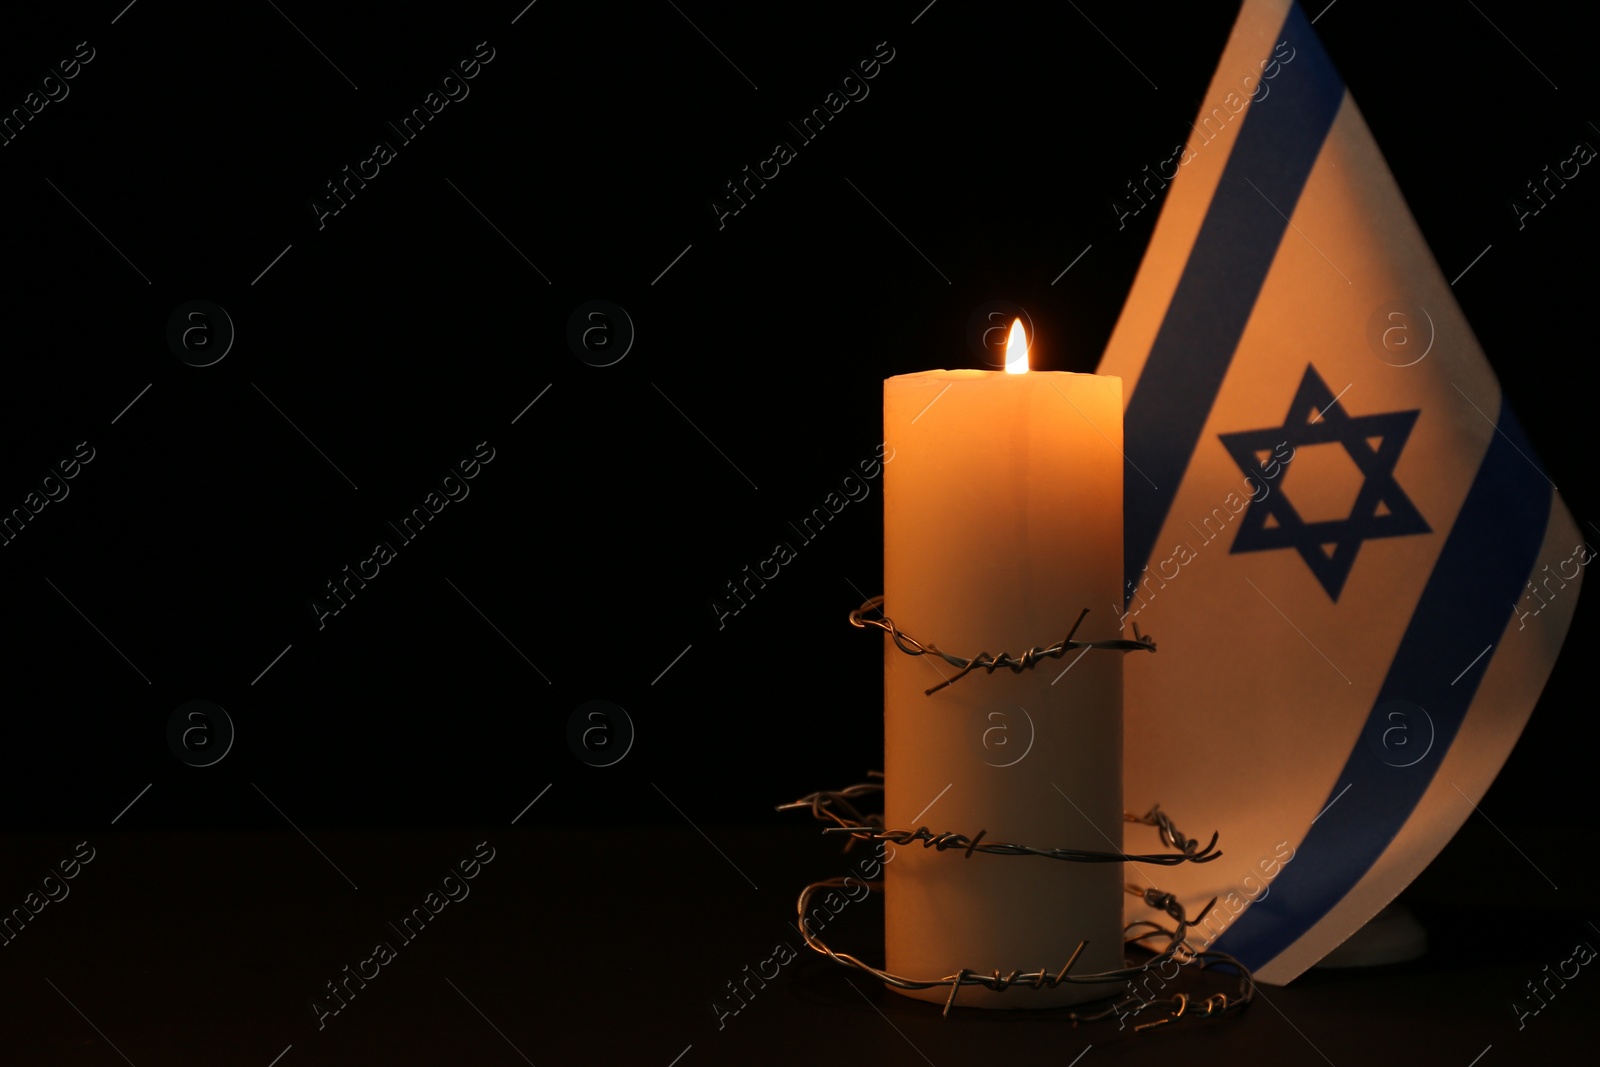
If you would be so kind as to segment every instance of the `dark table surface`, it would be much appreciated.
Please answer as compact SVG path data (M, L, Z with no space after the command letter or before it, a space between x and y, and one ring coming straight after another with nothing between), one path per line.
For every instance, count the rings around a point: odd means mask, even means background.
M1515 848L1490 825L1473 821L1403 898L1428 929L1431 950L1413 963L1363 970L1313 971L1286 988L1265 987L1242 1015L1138 1032L1112 1021L1075 1027L1046 1013L957 1009L941 1020L937 1006L906 999L805 950L733 1014L720 1018L711 1003L784 942L801 945L793 924L795 894L806 881L848 873L849 861L804 822L765 830L683 825L634 830L545 828L525 824L424 832L90 833L6 838L5 907L21 906L49 869L76 853L92 855L0 952L0 1060L8 1064L498 1064L921 1063L1154 1063L1196 1054L1205 1062L1508 1064L1591 1062L1589 1019L1600 983L1581 971L1519 1027L1512 1000L1535 1006L1524 987L1572 955L1574 942L1600 943L1583 910L1578 870L1562 869L1558 835L1514 829ZM829 940L873 960L881 951L882 915L876 899L832 923ZM346 966L378 971L335 1015L312 1010ZM454 897L408 943L390 926L444 887ZM484 855L473 879L443 883L451 868ZM362 964L381 940L395 949L387 964Z

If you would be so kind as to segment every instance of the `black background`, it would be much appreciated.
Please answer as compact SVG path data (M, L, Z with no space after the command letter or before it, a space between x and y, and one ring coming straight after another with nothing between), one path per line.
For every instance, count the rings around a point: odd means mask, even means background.
M720 5L459 4L441 8L140 3L33 12L0 40L0 106L8 111L83 40L96 56L0 153L6 269L0 508L10 510L81 440L96 457L0 554L6 667L0 822L49 863L81 835L322 831L583 827L582 849L626 852L635 826L682 830L651 880L720 861L687 826L788 827L773 804L859 779L882 762L880 640L847 627L845 613L882 584L880 494L851 505L739 614L719 622L710 602L878 447L883 377L975 361L964 340L970 315L988 300L1020 302L1037 327L1036 368L1092 371L1133 280L1157 211L1117 222L1124 185L1185 140L1238 5ZM1589 375L1596 191L1586 169L1519 231L1512 198L1581 140L1597 144L1593 47L1557 9L1466 3L1404 13L1346 0L1315 25L1361 108L1447 278L1473 327L1580 527L1595 532ZM1584 604L1523 740L1480 807L1499 829L1470 859L1508 875L1511 895L1577 883L1576 859L1532 844L1586 828L1594 611ZM482 440L496 455L456 502L321 629L310 603ZM882 43L894 51L869 88L738 214L719 223L711 201ZM194 298L224 306L238 334L225 360L199 369L177 359L164 336L173 309ZM167 718L191 698L221 704L238 731L226 760L187 767L167 747ZM638 736L615 767L586 767L567 746L568 716L594 698L625 707ZM615 366L587 366L567 344L568 316L593 298L624 306L638 335ZM495 57L410 145L387 131L483 40ZM310 203L382 138L398 155L321 228ZM0 903L23 897L32 874L0 862ZM1501 1016L1516 983L1481 996Z

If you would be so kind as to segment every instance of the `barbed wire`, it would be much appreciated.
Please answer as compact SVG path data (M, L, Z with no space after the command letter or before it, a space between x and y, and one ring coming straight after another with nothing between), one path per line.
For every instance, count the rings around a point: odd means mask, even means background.
M1088 613L1088 608L1083 609L1066 637L1050 646L1035 646L1016 658L1004 651L997 657L983 651L969 659L949 654L930 644L926 645L902 632L883 611L884 595L871 598L849 614L849 622L856 628L877 627L889 633L896 646L904 653L916 656L933 655L960 669L957 674L926 690L926 695L930 695L952 684L975 669L981 669L990 674L1001 667L1017 673L1030 669L1044 658L1058 659L1067 652L1082 649L1094 649L1124 651L1157 651L1153 638L1140 633L1137 621L1133 624L1135 639L1113 639L1089 642L1074 641L1073 635ZM875 619L863 617L870 612L876 612L882 617Z
M914 831L901 829L853 830L841 827L827 828L823 833L849 833L863 840L886 840L903 845L922 840L924 848L934 848L941 852L950 849L962 849L967 859L976 851L997 855L1031 855L1072 862L1095 863L1130 862L1166 866L1172 866L1187 862L1205 863L1221 857L1222 852L1215 849L1218 837L1215 833L1206 848L1195 851L1172 853L1130 854L1119 851L1103 851L1060 848L1041 848L1019 844L994 842L982 843L987 831L982 829L972 838L953 832L933 833L925 825Z
M1130 992L1093 1011L1066 1011L1063 1015L1075 1024L1131 1015L1165 1003L1169 1015L1134 1027L1137 1032L1185 1017L1208 1018L1244 1008L1254 1000L1255 986L1250 970L1234 957L1215 951L1196 952L1187 944L1186 935L1217 906L1215 897L1192 919L1175 895L1153 887L1143 890L1129 883L1123 889L1175 920L1172 929L1146 919L1124 925L1124 948L1154 951L1154 956L1142 964L1087 974L1070 973L1088 942L1080 941L1060 970L980 972L967 967L938 979L912 979L866 963L854 955L831 948L808 928L806 912L812 896L819 890L846 888L851 878L840 877L808 884L797 899L798 928L808 947L840 964L871 974L887 985L906 990L950 986L942 1014L947 1016L961 987L979 985L1000 993L1016 985L1053 988L1064 983L1097 984L1128 980ZM982 843L986 830L970 839L958 834L884 829L881 813L862 814L853 803L856 798L884 791L882 781L856 784L841 790L819 791L777 807L779 811L809 808L815 819L837 823L822 832L850 834L846 850L857 840L886 840L901 844L922 840L924 848L963 849L968 860L975 851L1001 855L1034 855L1079 862L1136 862L1169 865L1186 862L1206 862L1219 857L1216 832L1204 849L1177 829L1170 817L1155 805L1144 817L1125 813L1124 820L1156 827L1163 843L1179 852L1144 855L1035 848L1014 844ZM1175 958L1181 966L1198 962L1202 971L1218 965L1231 966L1239 977L1239 990L1232 999L1219 991L1200 1001L1181 991L1166 998L1145 998L1132 990L1132 980ZM882 878L875 881L853 879L873 893L883 892ZM1167 944L1158 951L1149 949L1146 940L1166 936ZM1135 936L1127 936L1144 926L1151 928Z
M1132 991L1132 980L1175 958L1180 966L1200 962L1202 971L1222 963L1234 968L1240 979L1239 991L1232 1000L1223 992L1208 996L1190 1017L1203 1018L1243 1009L1253 1001L1255 990L1252 972L1233 956L1215 951L1194 952L1186 943L1187 931L1202 922L1216 904L1215 897L1190 921L1177 897L1154 888L1142 891L1130 885L1125 889L1175 918L1177 924L1170 930L1146 919L1125 925L1124 934L1144 925L1154 929L1123 940L1125 947L1145 948L1144 941L1165 934L1169 943L1145 963L1112 970L1081 974L1069 973L1088 943L1082 939L1061 968L1053 973L1042 967L1035 971L1002 973L998 968L986 973L964 967L952 975L936 979L912 979L866 963L854 955L831 948L806 925L806 909L817 890L843 888L850 879L841 877L808 884L797 899L798 928L808 947L842 965L873 975L885 984L905 991L947 986L951 989L940 1015L947 1017L961 987L982 986L1001 994L1017 984L1036 989L1068 984L1105 984L1128 980L1130 992L1093 1011L1070 1010L1061 1014L1076 1024L1137 1013L1163 1003L1174 1009L1169 1017L1134 1027L1137 1032L1182 1017L1189 1011L1190 995L1180 992L1166 998L1146 998ZM855 880L876 894L883 891L883 881Z
M823 829L824 834L847 833L854 840L885 840L904 845L920 840L925 848L962 850L968 859L975 852L1003 855L1032 855L1067 861L1095 863L1126 862L1171 866L1187 862L1208 863L1224 855L1216 848L1220 835L1215 831L1205 847L1182 833L1157 803L1143 817L1124 812L1124 821L1158 827L1163 844L1180 851L1172 853L1129 854L1125 852L1035 847L1014 843L982 842L988 831L981 828L974 838L953 832L933 833L926 825L914 830L885 828L881 815L862 815L852 802L855 797L883 792L883 784L867 782L836 791L819 791L776 808L780 811L808 807L819 821L832 821L837 825ZM833 804L845 809L845 815L833 810Z

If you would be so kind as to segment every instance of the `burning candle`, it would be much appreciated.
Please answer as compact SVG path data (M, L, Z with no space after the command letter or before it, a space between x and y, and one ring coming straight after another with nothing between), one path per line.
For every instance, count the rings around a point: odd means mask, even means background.
M1119 377L1029 370L1021 322L1012 325L1006 371L938 370L892 377L885 382L885 439L896 462L885 467L885 610L902 632L954 655L1021 653L1065 638L1084 607L1092 609L1073 638L1082 641L1118 638L1122 550L1122 395ZM1115 851L1122 844L1122 654L1081 649L1023 671L974 672L929 696L924 692L957 671L936 656L908 656L885 638L885 826L950 832L1036 847ZM1122 865L936 850L900 844L885 869L887 970L918 980L946 978L965 968L984 974L1060 970L1082 940L1089 942L1072 974L1122 967ZM1003 1008L1049 1007L1107 996L1115 986L1064 983L1056 988L963 989L958 1004ZM942 1003L950 989L937 987L906 994Z

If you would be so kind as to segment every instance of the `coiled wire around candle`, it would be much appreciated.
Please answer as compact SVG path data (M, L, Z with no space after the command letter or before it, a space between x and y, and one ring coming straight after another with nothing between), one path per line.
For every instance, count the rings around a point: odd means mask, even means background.
M901 631L883 611L885 597L880 595L868 600L850 613L849 622L857 628L877 627L886 631L901 651L913 656L934 655L961 669L957 674L926 690L926 694L930 695L950 685L975 669L982 669L991 675L996 669L1005 668L1017 673L1033 668L1042 658L1058 659L1067 652L1082 649L1094 649L1124 651L1157 651L1154 639L1140 632L1136 621L1134 625L1135 639L1113 639L1089 642L1074 641L1073 635L1088 613L1088 608L1083 609L1066 637L1050 646L1035 646L1016 658L1004 652L997 657L983 651L969 659L949 654L932 645L925 645ZM879 613L880 618L865 618L871 612Z
M1250 970L1229 954L1212 951L1195 952L1186 942L1187 931L1202 921L1218 903L1214 897L1192 920L1176 897L1155 887L1143 890L1130 884L1124 889L1175 920L1171 930L1149 920L1126 924L1124 945L1147 949L1146 941L1165 935L1168 943L1145 963L1116 970L1076 975L1069 972L1088 942L1081 940L1060 970L978 972L966 967L945 978L921 980L899 976L829 947L807 927L806 912L812 896L819 890L846 888L846 877L807 884L797 900L798 928L809 947L836 962L871 974L886 984L903 990L950 986L942 1015L947 1016L961 987L977 984L1000 993L1019 983L1035 989L1067 983L1092 984L1129 980L1130 992L1093 1011L1065 1011L1061 1015L1076 1024L1132 1015L1165 1002L1170 1014L1135 1026L1135 1032L1169 1023L1181 1017L1206 1018L1242 1009L1254 1000L1255 987ZM839 791L820 791L778 807L778 811L809 808L816 819L837 823L823 832L851 834L847 849L857 840L923 841L924 848L962 848L967 859L976 851L1002 855L1034 855L1080 862L1126 862L1159 863L1207 862L1218 857L1216 832L1204 850L1180 832L1158 805L1143 817L1125 813L1124 820L1157 827L1164 844L1180 850L1175 853L1139 855L981 843L985 830L970 839L958 834L884 829L881 814L861 814L852 800L883 789L881 782L858 784ZM1131 991L1133 980L1173 958L1181 965L1198 962L1202 971L1218 964L1234 968L1240 983L1234 998L1218 991L1201 1000L1181 991L1167 998L1145 998ZM873 892L882 892L882 880L862 882Z

